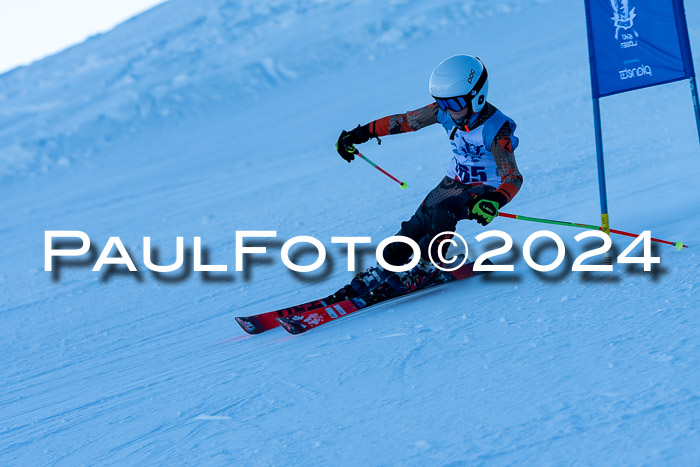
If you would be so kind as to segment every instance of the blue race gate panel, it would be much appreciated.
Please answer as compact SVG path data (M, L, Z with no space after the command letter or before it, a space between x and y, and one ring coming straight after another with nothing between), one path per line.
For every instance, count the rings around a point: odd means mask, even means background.
M689 78L694 74L683 4L682 0L585 0L586 9L590 66L593 97L595 98Z

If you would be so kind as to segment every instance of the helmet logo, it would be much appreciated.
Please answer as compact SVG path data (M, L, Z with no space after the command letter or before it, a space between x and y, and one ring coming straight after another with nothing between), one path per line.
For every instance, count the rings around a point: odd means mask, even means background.
M472 84L473 79L475 74L475 70L473 69L472 69L469 75L468 79L468 83L471 84Z

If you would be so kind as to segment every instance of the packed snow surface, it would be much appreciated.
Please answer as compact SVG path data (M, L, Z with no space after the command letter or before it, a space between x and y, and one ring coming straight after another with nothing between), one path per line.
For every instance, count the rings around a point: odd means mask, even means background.
M405 191L360 160L348 165L333 150L340 130L430 103L426 82L434 65L451 54L479 55L490 71L490 101L518 122L517 160L526 182L506 212L596 225L599 209L583 2L573 0L357 1L277 1L171 0L105 33L40 62L0 75L0 246L0 340L4 356L0 372L0 464L337 464L364 465L642 464L697 465L700 461L700 326L698 290L700 234L700 154L687 81L602 99L608 194L612 227L688 244L691 248L654 247L662 262L646 274L639 265L615 264L613 273L570 272L574 257L600 243L574 241L577 229L498 218L489 227L511 234L516 248L493 261L515 264L515 271L477 278L349 317L298 337L278 330L247 336L232 319L322 297L350 280L345 249L331 243L331 236L371 236L374 244L394 233L444 175L451 153L443 128L437 126L360 147L370 158L410 184ZM551 273L535 273L522 260L524 239L541 228L556 232L567 244L566 263ZM81 230L91 236L93 251L52 272L43 271L45 230ZM327 245L329 259L321 271L292 274L280 261L281 243L296 235L312 235ZM277 230L277 238L266 242L269 254L249 260L245 272L235 272L236 230ZM123 240L139 271L135 274L121 268L90 271L111 235ZM179 272L154 274L143 265L143 237L150 237L160 265L174 262L177 236L185 237L186 262ZM228 273L191 272L194 236L201 237L209 264L228 264ZM692 49L700 52L700 3L688 1L686 6ZM473 258L486 249L473 238L485 229L466 220L458 225ZM365 249L358 262L365 267L373 262L373 250ZM301 265L314 261L313 250L295 255ZM616 236L614 246L620 253L633 239ZM551 262L555 249L543 247L538 260Z

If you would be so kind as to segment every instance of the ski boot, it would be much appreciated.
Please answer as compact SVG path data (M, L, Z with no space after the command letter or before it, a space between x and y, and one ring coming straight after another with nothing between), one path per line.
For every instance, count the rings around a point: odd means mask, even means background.
M334 303L364 295L371 291L380 284L393 273L386 270L380 266L373 266L357 274L350 283L325 299L326 303Z
M441 271L437 268L429 261L421 258L418 264L413 269L403 272L394 273L386 279L386 283L390 285L396 295L400 295L420 289L437 280L439 280Z

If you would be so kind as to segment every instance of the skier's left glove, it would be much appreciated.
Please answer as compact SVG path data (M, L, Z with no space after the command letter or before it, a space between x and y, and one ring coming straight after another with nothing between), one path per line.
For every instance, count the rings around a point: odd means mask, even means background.
M355 158L355 154L358 152L354 145L365 143L369 140L371 136L369 130L368 125L362 126L358 125L357 127L349 132L343 130L340 135L336 143L336 150L341 157L349 163Z
M480 224L485 226L491 222L494 218L498 216L498 211L500 207L499 196L494 193L488 193L473 198L466 204L469 211L469 219L475 220Z

